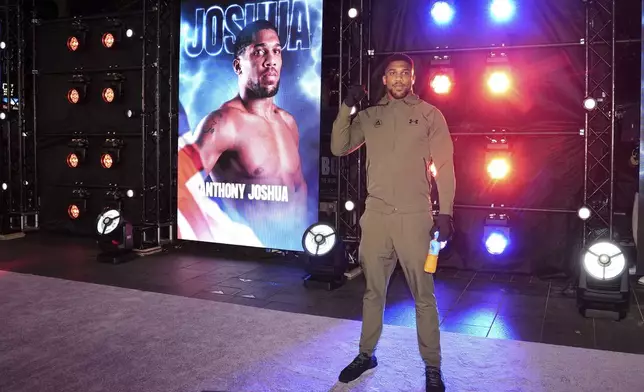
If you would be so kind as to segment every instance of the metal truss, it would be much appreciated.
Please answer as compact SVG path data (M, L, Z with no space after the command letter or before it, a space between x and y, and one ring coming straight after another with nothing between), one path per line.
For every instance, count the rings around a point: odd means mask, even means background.
M591 211L591 217L584 223L584 245L602 239L612 239L613 233L614 154L615 148L615 38L615 0L588 0L586 4L586 35L585 39L586 61L586 97L594 98L597 102L596 109L586 113L585 124L585 158L584 203Z
M31 129L26 129L25 92L25 47L24 30L25 24L23 2L19 0L4 0L0 5L0 17L2 21L2 41L7 45L1 50L2 62L2 111L7 117L0 122L0 234L25 231L38 228L37 209L37 200L35 132Z
M362 85L367 86L369 81L367 52L370 35L368 34L370 14L370 0L341 0L340 14L339 65L339 102L341 106L345 96L344 92L350 85ZM336 227L344 242L350 244L358 244L360 236L359 219L364 208L365 190L364 182L365 178L363 160L365 156L365 146L347 156L338 158L338 202L336 218ZM349 18L348 13L351 8L357 8L359 17ZM350 211L345 208L346 201L352 201L356 207ZM357 246L348 246L347 249L356 254L351 258L357 259ZM368 103L365 99L361 105L364 109Z
M175 50L174 35L176 24L174 16L176 11L175 2L168 0L144 0L143 5L143 23L142 110L142 173L143 193L141 239L141 248L157 247L173 240L174 202L174 157L176 150L176 106L173 93L176 82L173 74L176 63L174 59Z

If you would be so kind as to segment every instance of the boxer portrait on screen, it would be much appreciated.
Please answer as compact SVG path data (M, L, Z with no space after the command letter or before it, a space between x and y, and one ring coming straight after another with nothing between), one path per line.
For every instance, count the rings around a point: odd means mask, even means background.
M230 229L226 223L231 220L242 226L252 226L259 242L266 243L265 236L293 235L294 230L302 233L306 230L307 210L307 185L303 176L299 151L299 131L293 116L275 104L274 99L279 90L282 67L282 48L275 26L266 20L259 20L247 25L237 36L235 40L232 68L237 77L239 91L237 95L203 118L196 127L194 143L182 147L179 152L179 170L178 183L181 214L197 239L207 241L218 240L213 232ZM218 183L237 184L245 189L246 198L220 198L215 204L219 207L221 219L211 217L209 221L207 208L198 201L200 196L189 186L189 181L202 172ZM258 184L288 190L288 195L281 195L285 202L277 202L254 191ZM248 238L239 241L247 242Z

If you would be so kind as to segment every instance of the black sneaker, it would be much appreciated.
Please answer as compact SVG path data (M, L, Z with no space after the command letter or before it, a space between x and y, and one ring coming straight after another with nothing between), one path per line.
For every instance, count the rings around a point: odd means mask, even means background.
M361 376L365 372L376 367L377 365L377 360L375 355L370 356L365 354L360 354L341 372L339 377L339 381L344 383L348 383L355 380Z
M439 368L435 367L427 366L426 369L426 392L445 392L446 389L444 383L441 371Z

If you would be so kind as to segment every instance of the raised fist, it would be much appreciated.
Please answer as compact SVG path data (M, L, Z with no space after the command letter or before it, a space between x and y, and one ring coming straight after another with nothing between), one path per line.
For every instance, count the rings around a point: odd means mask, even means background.
M347 94L344 103L349 107L353 107L363 99L366 97L367 93L366 89L360 85L355 85L348 88Z

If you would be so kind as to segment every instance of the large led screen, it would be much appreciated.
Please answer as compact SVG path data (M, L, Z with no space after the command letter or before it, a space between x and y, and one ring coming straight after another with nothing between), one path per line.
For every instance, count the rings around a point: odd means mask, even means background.
M180 239L284 250L301 251L303 231L318 219L322 16L322 0L236 1L191 0L182 2L181 9L179 97L180 104L178 166L178 230Z

